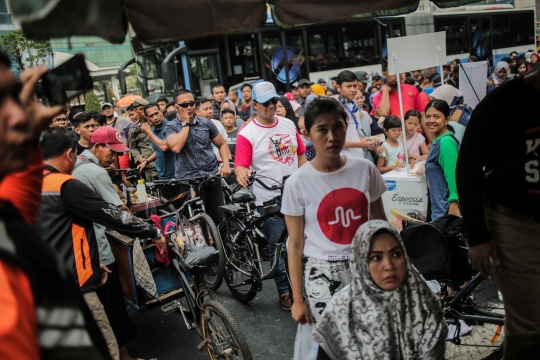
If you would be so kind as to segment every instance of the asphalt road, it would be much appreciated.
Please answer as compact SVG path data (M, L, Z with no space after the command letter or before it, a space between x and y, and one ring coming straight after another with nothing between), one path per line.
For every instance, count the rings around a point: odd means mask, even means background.
M240 303L234 298L224 282L217 292L218 299L233 315L240 326L248 343L254 359L267 360L293 360L294 342L297 327L289 312L282 310L279 303L276 287L273 280L266 280L263 285L263 289L254 300L247 304ZM209 359L207 351L199 352L196 347L201 341L195 330L188 330L179 311L165 316L158 307L144 312L129 311L132 319L139 331L139 337L127 346L132 356L144 359L156 358L160 360Z

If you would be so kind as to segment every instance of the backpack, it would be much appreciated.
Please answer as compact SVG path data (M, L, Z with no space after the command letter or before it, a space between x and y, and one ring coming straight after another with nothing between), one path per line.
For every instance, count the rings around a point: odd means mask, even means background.
M471 272L468 260L464 219L453 215L447 214L434 221L427 223L412 221L404 221L404 228L401 233L402 238L408 255L413 264L426 280L449 280L457 282L468 281L471 277Z

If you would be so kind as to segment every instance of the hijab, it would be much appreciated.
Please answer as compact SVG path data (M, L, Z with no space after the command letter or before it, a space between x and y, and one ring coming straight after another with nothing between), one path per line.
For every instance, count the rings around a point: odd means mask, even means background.
M226 102L228 102L232 111L234 111L235 118L237 117L236 106L235 107L234 102L228 99L226 99L221 103L220 108L220 114L223 109L223 104ZM220 115L221 117L221 114Z
M325 351L331 359L368 359L391 360L395 359L410 360L414 359L437 360L444 358L445 346L448 329L443 317L443 313L438 300L428 287L425 281L410 262L398 231L386 221L374 220L363 224L356 233L351 246L351 254L349 258L351 275L351 283L335 294L324 310L321 321L315 325L312 335L314 339ZM400 245L407 263L405 277L402 284L394 290L388 291L380 289L371 278L368 262L370 246L373 239L381 231L390 233Z
M291 120L295 125L298 129L298 119L296 116L292 106L290 102L287 98L286 96L279 96L279 101L284 107L286 111L285 119L286 118L287 118Z
M462 102L464 95L460 90L451 85L442 85L433 91L429 96L434 99L438 99L443 100L451 107Z
M495 80L500 84L504 83L505 81L509 80L510 76L508 75L510 74L509 67L508 63L507 63L503 61L499 61L496 65L495 67L492 75ZM498 73L503 69L507 70L506 71L506 75L503 77L499 77Z

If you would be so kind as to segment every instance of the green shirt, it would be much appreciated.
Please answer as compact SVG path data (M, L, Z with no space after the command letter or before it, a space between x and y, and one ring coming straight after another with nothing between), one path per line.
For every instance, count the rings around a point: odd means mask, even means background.
M448 203L459 201L458 196L456 182L456 167L458 155L458 146L454 140L450 137L450 130L433 140L433 144L441 142L440 146L439 163L443 170L449 191Z

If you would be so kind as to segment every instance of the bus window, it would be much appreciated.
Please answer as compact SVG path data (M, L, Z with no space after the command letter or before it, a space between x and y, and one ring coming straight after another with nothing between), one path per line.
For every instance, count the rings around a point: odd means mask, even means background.
M377 23L373 21L364 22L352 23L340 26L342 31L341 35L342 49L342 60L340 58L341 68L346 68L357 67L380 63L380 52L378 48L377 33Z
M340 69L338 57L339 56L338 43L338 27L335 25L317 25L307 29L308 41L310 60L310 72L316 72L330 70Z
M285 32L286 36L286 42L287 48L292 49L292 57L288 53L289 71L289 81L292 83L299 80L303 78L307 78L307 71L305 61L305 52L303 44L303 34L301 30L289 30Z
M531 45L535 43L534 36L534 13L531 11L530 13L512 14L497 15L492 17L493 37L493 45L494 49L510 48L522 45Z
M447 55L464 54L469 52L467 41L467 22L465 17L456 17L440 16L435 18L435 32L446 31L446 41Z

